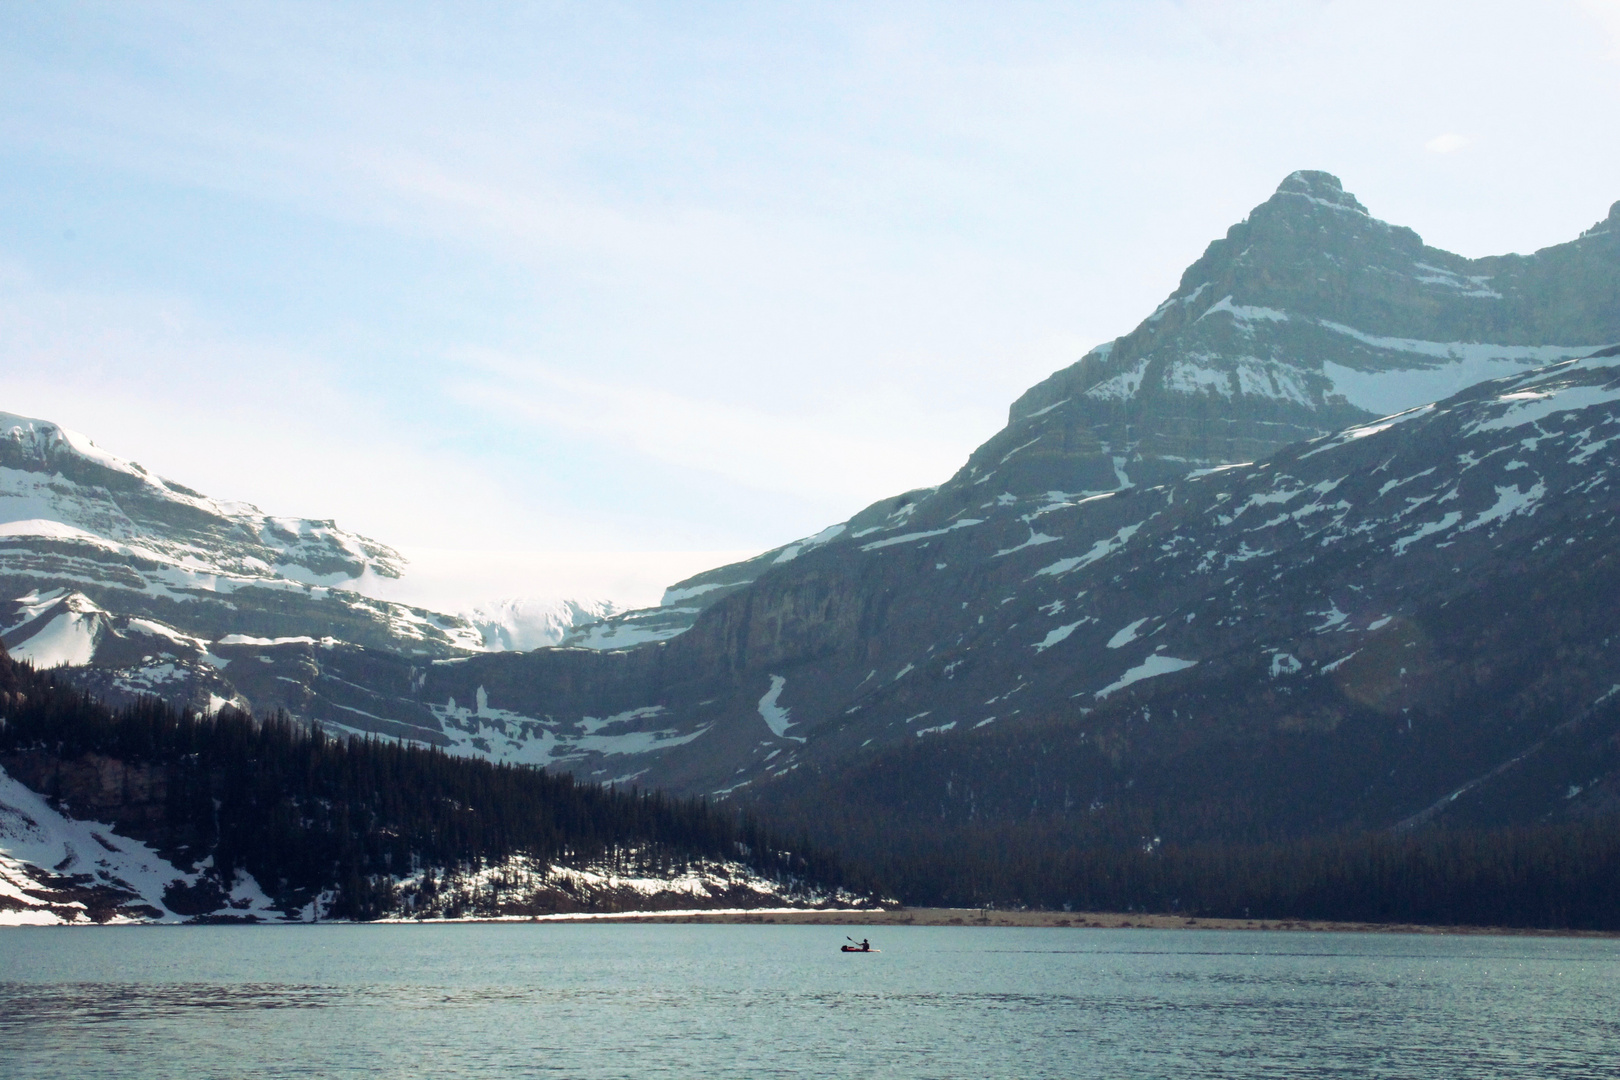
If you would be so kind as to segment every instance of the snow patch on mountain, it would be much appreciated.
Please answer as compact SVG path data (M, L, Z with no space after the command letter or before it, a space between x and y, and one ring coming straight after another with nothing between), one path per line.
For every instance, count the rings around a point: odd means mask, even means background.
M1523 374L1543 363L1565 360L1591 350L1587 347L1518 347L1449 343L1401 341L1402 344L1428 348L1401 350L1441 358L1441 363L1390 370L1359 370L1331 361L1323 362L1323 371L1332 384L1332 392L1341 395L1352 405L1380 415L1390 415L1451 396L1465 388L1487 380Z
M1142 383L1149 361L1145 358L1128 369L1102 381L1086 390L1084 396L1093 399L1123 401L1135 396Z
M106 612L82 593L56 589L42 593L35 590L18 599L0 640L14 658L27 661L37 669L89 663L106 629Z
M1033 645L1037 653L1042 652L1065 640L1078 628L1091 620L1087 618L1057 627L1048 632L1043 640Z
M1155 653L1141 663L1129 669L1117 680L1095 693L1096 699L1103 699L1115 692L1141 680L1179 671L1195 666L1199 661L1180 659Z
M812 536L795 542L784 547L771 562L773 566L791 561L803 552L823 545L835 539L846 531L848 524L841 523L829 526Z
M758 703L758 712L773 735L778 738L788 738L803 743L805 739L785 734L793 723L789 708L779 703L780 696L786 685L785 677L778 675L770 675L770 688Z
M440 722L452 753L514 764L542 766L590 759L632 756L684 746L706 734L712 725L704 724L685 732L656 723L665 711L662 706L647 706L600 717L587 715L571 720L548 715L534 715L490 705L485 687L478 686L471 706L459 704L454 697L427 707Z
M1034 576L1060 576L1093 563L1118 551L1140 530L1142 522L1119 529L1113 536L1095 542L1085 554L1059 560L1036 571Z
M944 535L955 530L982 524L982 520L978 519L963 518L956 521L950 525L942 528L909 533L863 544L860 549L866 552Z
M1228 295L1210 306L1199 316L1199 320L1218 314L1225 313L1238 323L1245 323L1266 321L1271 322L1287 322L1291 318L1288 313L1281 310L1259 306L1234 304L1232 295Z
M667 640L683 633L690 628L692 619L700 609L693 607L660 607L620 613L602 621L585 622L568 631L560 642L561 646L607 651Z
M1109 649L1117 649L1137 639L1139 630L1150 618L1144 617L1128 624L1114 634L1106 644Z
M1561 412L1573 411L1620 400L1620 385L1599 386L1577 385L1548 386L1544 384L1535 388L1503 394L1495 400L1501 406L1496 415L1473 423L1468 430L1468 434L1533 424Z

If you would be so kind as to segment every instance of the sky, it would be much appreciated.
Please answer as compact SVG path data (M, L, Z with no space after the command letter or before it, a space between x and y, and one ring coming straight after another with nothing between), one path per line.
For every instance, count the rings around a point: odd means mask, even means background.
M943 481L992 433L1022 390L1135 325L1173 289L1183 268L1298 167L1330 170L1377 215L1467 256L1530 250L1575 238L1620 198L1620 0L1179 2L813 3L51 3L0 5L0 410L57 421L187 486L277 513L325 519L398 547L476 596L587 595L645 604L673 578L812 533L882 497Z

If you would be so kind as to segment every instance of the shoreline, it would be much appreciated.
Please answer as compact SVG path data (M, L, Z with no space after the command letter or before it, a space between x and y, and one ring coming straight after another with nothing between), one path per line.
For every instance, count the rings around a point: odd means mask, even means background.
M1192 917L1170 914L1098 912L1025 911L941 908L903 908L891 910L847 909L814 910L792 909L596 913L560 914L534 919L517 918L509 921L758 924L852 926L886 926L1190 930L1218 930L1268 932L1309 932L1619 938L1620 931L1361 922L1300 919L1238 919Z
M815 909L785 908L676 909L655 911L586 912L447 918L386 917L371 921L325 920L318 921L239 919L160 922L135 919L115 919L100 923L88 920L65 922L0 917L0 930L28 928L184 926L192 925L275 926L446 926L488 924L584 923L807 925L853 927L963 927L1083 929L1184 930L1311 933L1355 933L1478 936L1521 936L1559 938L1620 938L1620 930L1598 930L1295 919L1242 919L1197 917L1160 913L1017 911L969 908Z

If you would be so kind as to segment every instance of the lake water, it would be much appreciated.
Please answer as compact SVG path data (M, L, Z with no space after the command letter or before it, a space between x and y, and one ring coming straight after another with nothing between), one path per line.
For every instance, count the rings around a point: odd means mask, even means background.
M14 929L0 932L0 1076L8 1080L276 1077L780 1077L1017 1078L1366 1077L1416 1078L1613 1077L1620 1075L1620 940L1085 929L869 928L879 955L840 955L845 928L754 925L461 924L457 925Z

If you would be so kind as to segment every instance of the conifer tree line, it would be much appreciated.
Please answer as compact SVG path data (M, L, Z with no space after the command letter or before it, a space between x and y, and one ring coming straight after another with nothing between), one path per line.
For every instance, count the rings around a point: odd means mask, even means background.
M328 912L340 918L383 915L390 879L430 867L479 868L520 854L551 863L604 865L653 873L683 870L698 859L736 860L769 877L826 887L845 883L838 859L773 833L752 813L652 791L620 791L531 768L451 756L438 749L371 738L336 738L279 716L257 719L229 707L212 716L180 711L153 697L117 712L0 651L0 761L75 762L91 755L160 768L165 780L164 804L153 836L137 836L184 865L212 856L218 880L229 883L238 867L249 871L271 896L306 898L323 891L338 895Z
M1116 763L1075 723L1055 718L1000 733L962 733L912 741L840 769L808 767L753 795L783 829L798 829L880 881L887 892L912 905L1156 912L1221 917L1620 930L1620 805L1607 795L1620 771L1620 698L1593 709L1582 724L1557 728L1489 794L1470 793L1441 816L1412 818L1440 790L1458 790L1454 766L1464 747L1475 776L1513 752L1504 732L1483 732L1468 714L1432 718L1417 732L1395 732L1379 718L1340 724L1331 736L1286 732L1163 753L1147 762ZM1586 784L1600 796L1581 807L1560 805L1568 775L1610 778Z
M1172 913L1208 918L1287 919L1620 931L1620 823L1602 818L1577 822L1494 829L1351 832L1271 843L1178 845L1085 834L1056 827L1011 824L932 831L889 829L811 834L866 869L906 903L921 906Z

